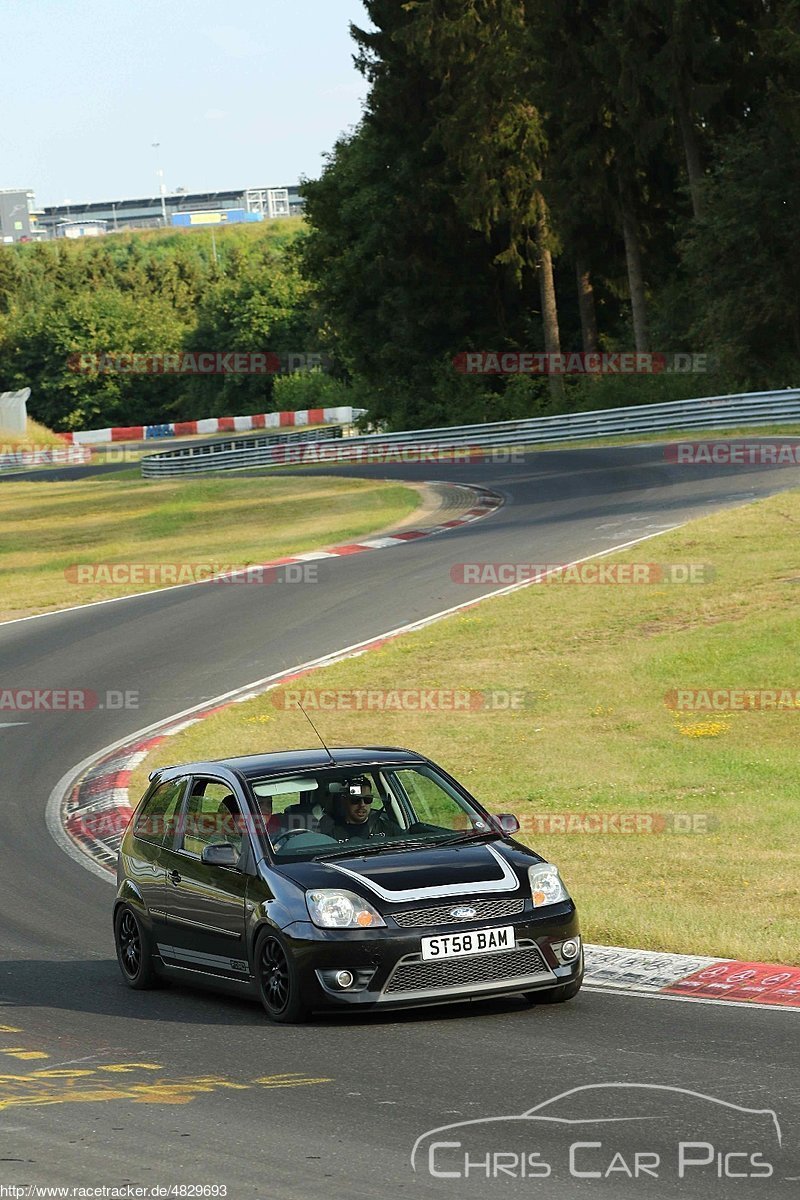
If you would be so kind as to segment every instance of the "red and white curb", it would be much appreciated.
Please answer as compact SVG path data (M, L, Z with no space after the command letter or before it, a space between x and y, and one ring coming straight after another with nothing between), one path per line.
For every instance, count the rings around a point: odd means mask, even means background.
M261 679L138 731L81 762L58 781L47 802L46 821L53 839L72 859L105 881L113 884L119 845L132 813L128 789L133 771L160 743L201 721L309 673L381 647L405 633L414 632L493 598L535 585L536 580L524 580L336 652ZM800 1010L800 967L587 944L585 986L588 991L644 996L656 999ZM605 556L659 535L651 534L572 563ZM408 531L391 539L370 539L382 545L425 535L425 531ZM474 511L434 529L440 531L486 514ZM359 542L357 548L377 548Z
M158 440L171 438L223 432L243 432L261 429L290 428L328 424L350 425L366 410L345 406L338 407L256 414L233 417L218 417L189 421L78 431L61 434L65 441L77 445L92 445L135 440Z
M340 545L327 550L307 552L282 558L259 565L267 569L296 563L308 563L336 557L348 556L365 551L389 548L422 538L436 535L473 522L493 512L503 504L503 499L499 494L480 487L462 484L457 485L474 493L476 503L457 517L433 526L414 529L405 529L398 532ZM242 573L237 571L231 577ZM436 481L427 481L430 485Z
M754 1004L786 1008L800 1008L800 967L700 956L682 955L616 947L586 945L586 983L593 989L600 990L632 992L664 998L712 1002L723 1002L749 1006Z

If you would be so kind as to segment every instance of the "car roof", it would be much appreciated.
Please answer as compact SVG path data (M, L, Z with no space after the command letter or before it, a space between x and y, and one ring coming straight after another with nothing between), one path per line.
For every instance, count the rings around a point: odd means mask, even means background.
M185 774L209 772L222 768L234 771L249 779L276 772L331 767L341 767L377 765L388 763L417 763L427 761L423 755L405 748L393 747L331 747L329 754L322 747L307 749L275 751L258 755L236 756L221 759L192 762L159 768L151 774L151 778L178 770Z

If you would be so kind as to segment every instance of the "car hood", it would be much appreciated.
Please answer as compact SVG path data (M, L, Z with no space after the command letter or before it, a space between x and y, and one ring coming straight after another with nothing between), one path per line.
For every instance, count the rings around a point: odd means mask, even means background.
M511 843L495 841L487 844L424 848L345 858L322 863L306 862L279 865L276 869L303 888L345 887L363 895L393 903L484 893L512 894L523 884L522 871L540 860L538 856Z

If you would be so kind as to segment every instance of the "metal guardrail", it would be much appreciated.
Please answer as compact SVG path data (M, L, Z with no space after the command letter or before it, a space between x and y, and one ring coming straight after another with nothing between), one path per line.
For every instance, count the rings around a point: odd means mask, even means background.
M291 444L324 442L328 445L336 445L343 435L343 426L320 426L283 433L275 431L258 436L245 436L199 443L190 443L141 458L142 475L149 478L211 470L231 469L243 466L272 465L276 454ZM245 454L248 461L242 461Z
M781 391L730 395L493 423L350 437L334 443L328 430L311 446L271 445L221 443L224 448L213 455L201 454L199 446L150 456L142 460L142 474L149 477L186 472L303 463L394 461L457 450L467 456L471 450L531 445L641 433L666 433L674 430L717 429L800 422L800 388Z

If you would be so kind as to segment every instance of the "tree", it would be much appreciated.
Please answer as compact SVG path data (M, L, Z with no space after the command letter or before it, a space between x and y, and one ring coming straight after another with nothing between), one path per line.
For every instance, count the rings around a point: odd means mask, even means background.
M753 36L760 86L751 107L734 131L716 144L714 169L701 185L701 217L684 240L684 264L696 301L695 337L721 358L724 371L737 389L796 385L800 363L800 303L796 266L800 229L800 5L796 0L779 0L766 11Z
M532 280L518 286L511 270L493 263L505 245L497 235L491 241L466 221L455 197L462 183L458 168L432 134L434 105L439 86L407 37L414 15L401 5L373 0L367 5L377 30L355 31L361 68L372 85L363 122L336 145L319 180L304 184L310 230L303 252L304 272L313 283L326 347L350 374L360 376L370 388L372 417L397 427L489 419L503 415L501 387L494 381L460 378L453 370L452 357L469 348L495 348L497 342L525 336Z
M511 270L513 281L519 285L524 272L534 272L538 277L544 349L552 355L561 351L553 262L557 246L542 185L548 160L548 140L540 104L542 93L537 48L527 0L415 0L407 6L413 18L403 34L436 86L429 144L440 148L457 171L455 201L467 224L500 246L493 263ZM550 375L555 400L560 400L563 392L560 376Z

